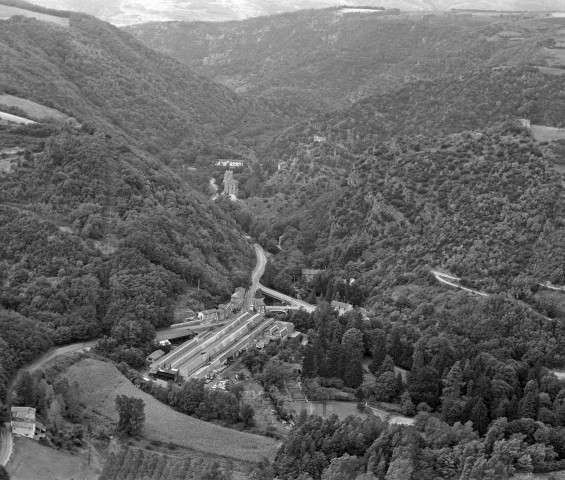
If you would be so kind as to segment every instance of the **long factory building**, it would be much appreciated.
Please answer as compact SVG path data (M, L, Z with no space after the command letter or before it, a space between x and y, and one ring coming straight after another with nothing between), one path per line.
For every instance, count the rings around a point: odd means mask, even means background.
M239 314L227 323L219 330L204 332L181 345L167 355L160 358L151 365L151 372L156 373L174 374L177 378L179 376L186 379L190 377L202 378L215 369L231 356L247 348L248 344L261 335L265 329L273 323L273 319L265 319L261 314L244 312Z

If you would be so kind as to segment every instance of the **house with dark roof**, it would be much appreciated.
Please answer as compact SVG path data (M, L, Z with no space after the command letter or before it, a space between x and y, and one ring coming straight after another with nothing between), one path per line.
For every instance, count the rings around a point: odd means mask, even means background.
M160 358L165 355L165 352L164 351L159 349L153 352L148 356L146 357L146 361L149 363L153 363Z

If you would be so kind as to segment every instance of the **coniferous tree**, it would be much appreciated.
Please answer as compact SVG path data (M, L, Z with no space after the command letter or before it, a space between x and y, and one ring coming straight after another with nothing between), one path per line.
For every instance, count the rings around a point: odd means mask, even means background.
M519 402L519 416L523 418L530 418L535 419L537 415L536 403L536 399L533 392L529 391Z
M318 374L318 369L317 358L314 349L313 345L307 345L305 349L304 356L302 362L302 377L307 378L315 378Z
M486 433L489 423L488 411L486 407L482 398L480 398L475 404L472 408L470 418L476 430L482 435Z
M387 355L386 336L386 332L380 329L375 329L370 333L371 345L371 352L372 358L371 362L369 366L369 370L373 373L377 372L380 368L383 362Z

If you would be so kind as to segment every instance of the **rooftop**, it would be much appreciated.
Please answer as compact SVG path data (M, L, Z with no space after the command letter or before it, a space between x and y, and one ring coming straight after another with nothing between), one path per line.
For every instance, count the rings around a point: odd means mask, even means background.
M346 309L351 309L354 307L350 304L333 300L331 303L331 306L335 308Z
M35 423L36 409L29 407L11 407L11 413L12 423L17 423L21 422L28 423Z
M159 349L153 352L147 357L149 359L147 360L153 361L158 359L162 357L165 353L164 351ZM170 342L169 343L170 345Z

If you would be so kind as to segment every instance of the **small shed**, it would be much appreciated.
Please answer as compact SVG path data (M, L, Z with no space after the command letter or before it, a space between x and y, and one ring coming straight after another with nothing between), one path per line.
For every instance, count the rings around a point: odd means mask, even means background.
M164 351L159 349L150 354L146 359L148 363L153 363L166 354L165 353Z

